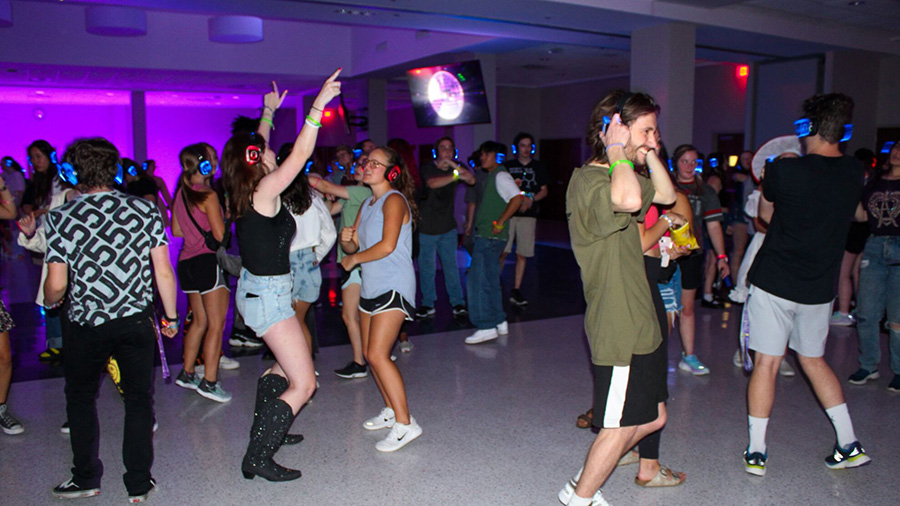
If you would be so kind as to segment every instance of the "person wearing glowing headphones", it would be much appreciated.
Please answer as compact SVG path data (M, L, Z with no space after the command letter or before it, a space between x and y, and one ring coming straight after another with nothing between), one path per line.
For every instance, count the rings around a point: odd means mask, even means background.
M542 161L534 158L535 150L534 138L528 133L521 132L515 137L511 147L514 157L503 164L514 179L524 197L521 207L510 221L508 241L500 258L501 273L507 256L512 250L514 242L516 246L516 255L514 285L510 295L510 302L518 306L527 305L528 301L521 295L520 291L528 258L534 257L535 236L538 211L537 203L548 195L549 174L546 164Z
M446 289L455 318L468 314L463 296L456 256L458 240L456 231L457 227L454 211L456 191L460 180L470 186L475 184L475 176L459 161L453 139L444 136L436 142L432 151L433 160L422 164L420 171L424 184L419 194L420 219L418 224L419 242L418 266L419 270L419 284L422 295L421 304L416 313L416 318L426 318L435 316L436 289L435 284L436 267L435 256L440 258Z
M587 306L584 327L590 345L594 382L593 424L601 429L589 451L583 466L558 494L560 502L572 506L609 506L600 490L626 450L665 425L664 403L666 399L667 351L662 344L662 334L646 273L638 222L643 220L652 203L668 205L676 201L675 189L656 151L659 147L657 120L659 107L650 95L617 90L604 97L593 110L587 134L593 157L573 174L566 193L566 209L573 252L580 267ZM650 169L649 177L641 176L634 167L646 164Z

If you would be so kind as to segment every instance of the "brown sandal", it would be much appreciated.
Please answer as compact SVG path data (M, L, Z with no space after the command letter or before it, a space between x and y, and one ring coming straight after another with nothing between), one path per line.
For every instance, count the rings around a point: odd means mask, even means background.
M593 411L591 407L586 413L582 414L577 417L576 426L579 428L590 428L592 424L593 416Z
M681 472L675 472L664 466L662 466L656 476L650 480L641 480L636 477L634 482L638 485L644 487L668 487L681 485L686 480L686 475Z

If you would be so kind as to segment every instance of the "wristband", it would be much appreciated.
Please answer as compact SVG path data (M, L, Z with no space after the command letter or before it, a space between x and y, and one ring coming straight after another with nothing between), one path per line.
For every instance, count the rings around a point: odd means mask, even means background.
M605 151L608 152L608 150L612 147L617 146L621 146L624 150L625 146L624 143L619 142L617 143L613 143L605 147Z
M271 119L264 117L263 117L259 120L262 122L268 123L272 130L276 129L275 128L274 124L271 120Z
M453 172L453 180L458 180L460 176L459 175L459 171L458 169L454 169Z
M495 219L493 222L493 226L495 229L502 230L505 228L505 224L501 225L498 225L498 223Z
M311 109L324 113L324 110L318 108L314 106L311 106Z
M520 191L520 195L524 196L534 201L534 193L522 191Z
M13 200L8 201L6 200L0 200L0 203L5 204L13 204L16 202Z
M726 254L719 254L721 255L717 255L717 260L721 260L723 259L727 260L728 258Z
M611 164L609 172L610 176L611 176L614 170L618 165L623 163L629 165L633 171L634 169L634 163L626 159L621 159L623 160L618 160L612 164Z
M305 121L306 124L311 126L315 128L321 128L322 124L314 119L309 115L307 115Z
M162 328L167 329L172 329L177 330L180 324L178 314L173 319L169 319L169 317L163 316L160 320L160 324Z
M675 225L671 218L667 215L662 213L661 218L667 221L669 225L669 228L675 228Z
M64 298L61 298L61 299L54 303L50 304L46 304L45 303L44 308L49 310L57 308L61 306L63 302Z
M264 110L268 110L272 112L274 116L275 111L276 110L266 105L264 106Z

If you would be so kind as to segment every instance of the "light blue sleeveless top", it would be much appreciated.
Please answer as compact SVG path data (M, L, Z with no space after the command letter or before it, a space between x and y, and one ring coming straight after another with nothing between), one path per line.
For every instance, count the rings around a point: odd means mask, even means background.
M387 256L378 260L361 264L361 298L373 299L391 290L398 292L408 303L415 305L416 282L412 256L412 215L409 222L402 225L395 250ZM399 191L391 190L373 202L374 196L366 199L360 208L361 216L357 232L361 251L368 249L382 240L384 224L383 206L388 196L395 193L406 199Z

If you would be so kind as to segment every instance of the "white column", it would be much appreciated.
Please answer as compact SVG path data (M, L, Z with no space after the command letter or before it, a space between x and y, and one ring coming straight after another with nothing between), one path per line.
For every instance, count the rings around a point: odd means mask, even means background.
M681 23L672 23L634 30L631 36L631 90L648 93L657 101L661 108L659 123L662 138L670 152L678 145L692 142L694 103L695 53L695 29L693 25Z

